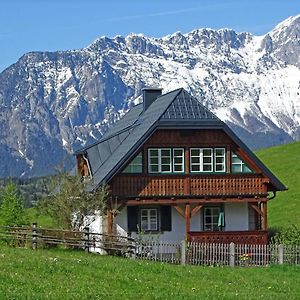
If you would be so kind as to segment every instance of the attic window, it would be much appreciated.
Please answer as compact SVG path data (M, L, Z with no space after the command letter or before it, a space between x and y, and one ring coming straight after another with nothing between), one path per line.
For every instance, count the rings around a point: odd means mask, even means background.
M142 173L143 171L143 165L142 152L140 152L126 167L123 171L122 173L126 173L130 174L135 173Z
M232 151L231 164L231 172L234 173L253 173L253 172L247 165L238 155L233 152Z

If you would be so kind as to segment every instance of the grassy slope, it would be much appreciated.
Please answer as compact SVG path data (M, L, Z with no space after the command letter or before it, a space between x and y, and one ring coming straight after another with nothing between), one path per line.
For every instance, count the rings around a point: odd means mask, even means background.
M296 142L290 144L274 147L257 151L257 155L284 184L288 187L288 191L278 192L276 198L270 201L268 210L269 220L269 227L287 227L292 224L300 225L300 142Z
M39 250L35 252L28 249L17 249L0 246L0 299L7 299L237 299L299 299L300 291L300 266L281 266L254 268L203 267L195 266L178 266L111 257L88 254L82 252L63 250Z

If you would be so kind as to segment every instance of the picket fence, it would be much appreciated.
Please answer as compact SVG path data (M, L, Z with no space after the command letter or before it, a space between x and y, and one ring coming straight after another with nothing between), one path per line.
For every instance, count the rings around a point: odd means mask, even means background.
M136 250L136 257L140 259L177 264L203 265L204 266L239 266L243 267L252 266L264 266L274 264L300 264L300 246L286 245L276 245L272 244L266 245L241 245L232 243L230 244L214 244L191 242L172 243L162 242L145 241L138 244Z
M0 239L10 245L18 247L46 248L61 245L67 248L80 249L90 252L98 252L104 254L120 255L137 259L186 265L184 264L208 266L239 266L243 267L254 266L264 266L274 264L289 264L300 265L300 246L288 245L253 245L225 244L213 244L181 241L181 243L173 243L157 241L134 240L133 238L124 236L102 234L89 232L88 228L82 231L38 228L36 224L31 227L8 227L0 226Z

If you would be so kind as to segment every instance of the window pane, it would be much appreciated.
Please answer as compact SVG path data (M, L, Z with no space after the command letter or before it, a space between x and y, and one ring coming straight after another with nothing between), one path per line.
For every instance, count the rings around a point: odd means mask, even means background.
M232 165L232 172L235 173L241 173L242 172L241 165Z
M200 149L191 149L191 157L196 156L200 156Z
M171 162L171 158L169 157L162 157L161 162L163 164L170 164Z
M212 154L212 150L210 149L203 149L203 156L211 156Z
M197 163L199 164L200 162L200 157L192 157L191 160L192 164Z
M171 170L170 165L162 165L161 167L161 171L164 172L171 172Z
M217 164L215 168L216 171L225 171L225 169L224 165L218 164Z
M252 171L248 166L244 164L243 167L243 173L252 173Z
M200 165L192 165L191 167L191 171L194 172L200 172Z
M224 158L222 157L216 157L215 162L218 163L222 163L220 164L224 163Z
M178 156L182 157L183 155L183 149L174 149L173 154L175 155L173 156Z
M211 157L204 157L203 159L203 163L211 163L212 161Z
M159 166L157 165L150 165L150 172L158 172L159 170Z
M170 149L161 149L161 154L162 158L164 156L170 157L171 153Z
M177 164L182 164L183 163L183 159L179 157L175 157L174 159L174 163Z
M224 156L225 153L225 149L215 149L215 155L218 156Z
M155 158L151 157L150 160L150 164L157 164L158 166L159 161L158 163L158 158Z
M181 165L174 165L174 172L183 172L183 166Z
M149 152L150 156L154 157L153 156L159 157L158 156L158 149L150 149Z
M203 165L203 171L212 171L212 165Z
M241 163L241 160L237 157L232 157L232 163L239 164Z

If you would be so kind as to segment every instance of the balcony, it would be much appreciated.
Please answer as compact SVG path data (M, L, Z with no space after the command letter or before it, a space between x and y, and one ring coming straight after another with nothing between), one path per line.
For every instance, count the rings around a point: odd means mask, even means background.
M223 231L209 232L205 231L199 232L189 232L188 238L191 242L210 243L217 243L228 244L232 242L236 244L243 244L266 245L268 242L268 232L263 230L259 230L255 231Z
M165 175L142 175L119 175L114 178L110 184L113 196L136 197L153 197L196 196L208 196L258 195L267 194L267 188L266 183L270 181L258 174L242 175L231 175L227 174L221 175Z

